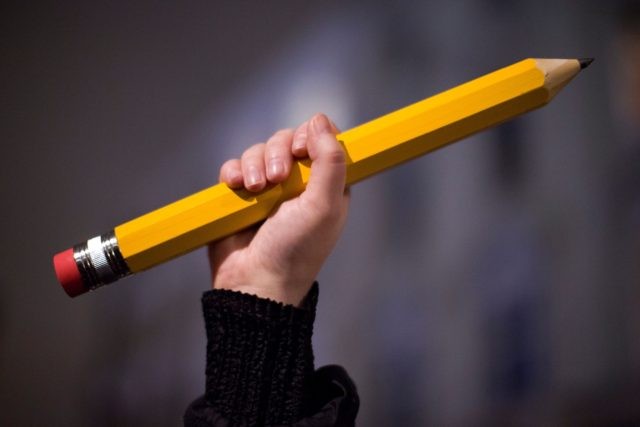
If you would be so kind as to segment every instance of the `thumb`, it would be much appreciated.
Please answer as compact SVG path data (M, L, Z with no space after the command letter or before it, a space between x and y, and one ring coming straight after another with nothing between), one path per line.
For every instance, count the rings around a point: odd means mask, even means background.
M305 193L317 206L327 210L336 209L340 206L344 192L346 175L346 156L344 150L335 137L336 128L324 114L316 114L309 123L309 133L307 145L309 156L312 162L311 167L311 173Z

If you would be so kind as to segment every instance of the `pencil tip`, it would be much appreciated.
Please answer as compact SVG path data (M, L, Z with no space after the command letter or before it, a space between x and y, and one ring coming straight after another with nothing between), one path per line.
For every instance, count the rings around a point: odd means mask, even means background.
M580 58L578 60L580 64L580 68L583 69L587 68L594 60L594 58Z

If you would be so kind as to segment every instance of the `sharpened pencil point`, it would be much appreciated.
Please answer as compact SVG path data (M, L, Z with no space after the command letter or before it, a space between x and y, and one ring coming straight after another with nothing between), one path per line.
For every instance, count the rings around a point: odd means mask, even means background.
M579 61L581 70L582 69L584 69L588 67L594 60L594 58L580 58Z

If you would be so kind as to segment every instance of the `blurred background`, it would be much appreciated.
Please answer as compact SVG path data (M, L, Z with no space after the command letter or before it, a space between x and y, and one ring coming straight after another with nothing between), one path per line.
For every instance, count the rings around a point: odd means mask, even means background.
M350 220L338 247L320 275L321 296L314 340L318 366L332 362L346 366L358 385L362 401L359 426L640 426L640 58L640 2L556 0L552 2L491 0L364 2L279 1L153 2L3 2L0 8L0 144L3 250L0 259L0 426L179 426L185 407L204 391L205 338L199 298L209 285L208 267L202 250L72 301L57 285L50 261L53 254L141 214L215 183L220 164L282 127L293 127L319 110L328 114L343 130L526 57L596 57L596 62L578 77L545 108L363 182L354 187Z

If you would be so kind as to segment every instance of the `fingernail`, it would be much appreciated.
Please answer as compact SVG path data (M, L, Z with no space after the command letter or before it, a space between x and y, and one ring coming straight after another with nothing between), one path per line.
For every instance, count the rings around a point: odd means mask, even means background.
M299 151L297 152L304 150L306 141L306 134L297 134L292 144L292 150L295 151Z
M319 135L325 133L331 133L331 125L327 117L323 114L319 114L314 117L313 124L314 131Z
M241 173L237 171L233 171L235 172L230 172L227 177L228 183L234 185L241 183L243 178Z
M260 183L261 179L261 177L259 172L256 167L250 166L247 171L247 186L249 187L253 187Z
M274 158L269 161L269 174L270 178L276 177L281 175L284 174L284 164L282 160L278 158Z

